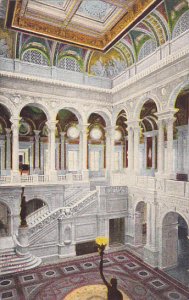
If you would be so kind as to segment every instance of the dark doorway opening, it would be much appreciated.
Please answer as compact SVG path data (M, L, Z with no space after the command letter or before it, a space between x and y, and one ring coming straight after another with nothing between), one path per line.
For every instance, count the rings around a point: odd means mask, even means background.
M115 246L120 244L124 244L125 232L125 219L123 218L117 218L115 219L110 219L109 222L109 245L111 246Z
M87 254L93 253L98 251L97 246L94 240L92 241L91 241L79 243L76 244L76 254L77 256Z

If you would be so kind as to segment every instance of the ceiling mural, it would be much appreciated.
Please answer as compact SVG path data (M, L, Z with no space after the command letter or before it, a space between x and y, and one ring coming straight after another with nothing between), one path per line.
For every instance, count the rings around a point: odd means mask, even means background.
M164 0L149 14L134 26L120 39L115 44L110 50L103 53L95 50L96 46L91 50L62 42L25 33L20 32L16 35L15 31L9 30L4 26L5 22L6 0L0 1L0 21L1 25L0 34L0 56L5 57L11 57L38 64L60 67L72 71L87 72L91 75L103 77L113 78L123 72L125 69L151 53L168 40L177 36L189 28L189 8L186 0ZM135 2L141 2L135 0L131 1L115 0L76 0L72 8L73 0L27 0L28 6L26 7L28 15L39 17L43 11L43 18L50 22L52 16L56 15L56 21L60 23L62 27L67 26L78 31L78 36L80 33L84 34L86 29L94 42L94 36L100 36L113 25L118 15L120 16L120 11L124 12L129 10L129 6L134 7ZM52 12L48 19L46 14ZM23 2L19 0L18 3Z
M140 21L143 15L150 9L161 2L161 0L147 0L143 1L139 0L129 0L125 1L121 0L68 0L62 1L26 0L18 0L16 1L9 1L8 4L6 24L9 28L18 30L37 35L46 36L44 37L55 39L61 42L70 43L79 46L102 51L107 51L110 47L116 43L117 39L124 35L128 31L130 27L135 25L137 21Z
M120 51L115 48L114 48L110 50L105 54L98 52L97 51L92 53L91 58L89 64L89 74L99 76L112 78L124 71L127 67L126 62L123 55Z

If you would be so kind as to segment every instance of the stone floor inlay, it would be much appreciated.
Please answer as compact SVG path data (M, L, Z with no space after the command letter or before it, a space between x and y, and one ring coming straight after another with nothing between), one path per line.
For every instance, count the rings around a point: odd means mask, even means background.
M42 265L34 269L16 273L12 275L4 276L0 278L0 300L73 300L102 300L106 299L106 286L104 286L99 271L99 254L92 254L85 256L77 257L54 264ZM124 299L141 300L189 300L189 289L162 271L152 268L127 251L117 251L105 254L104 275L109 283L112 277L117 277L118 289L124 293ZM91 294L81 293L85 290L89 291L89 286L91 290ZM94 290L91 286L99 287L94 295ZM122 259L126 256L127 260ZM78 298L75 297L78 293Z

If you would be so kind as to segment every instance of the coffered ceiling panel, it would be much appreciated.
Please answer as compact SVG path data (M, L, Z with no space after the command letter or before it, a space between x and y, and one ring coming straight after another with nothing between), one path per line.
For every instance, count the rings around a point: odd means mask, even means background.
M6 25L10 28L21 31L38 35L68 43L92 49L106 51L147 13L152 8L161 1L159 0L9 0L7 14Z

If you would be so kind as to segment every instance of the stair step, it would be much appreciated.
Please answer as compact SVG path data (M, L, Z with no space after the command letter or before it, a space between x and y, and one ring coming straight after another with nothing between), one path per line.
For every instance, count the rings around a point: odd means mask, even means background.
M30 257L30 261L26 260L21 263L19 263L12 265L12 264L10 265L8 264L2 268L1 267L0 275L2 275L16 272L26 270L31 269L37 266L41 263L41 259L34 257L31 254Z
M5 264L5 262L12 263L17 263L17 261L23 261L30 258L30 255L22 256L20 256L16 254L14 256L10 257L8 257L8 261L5 257L5 259L1 259L0 257L0 266L3 264Z

